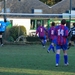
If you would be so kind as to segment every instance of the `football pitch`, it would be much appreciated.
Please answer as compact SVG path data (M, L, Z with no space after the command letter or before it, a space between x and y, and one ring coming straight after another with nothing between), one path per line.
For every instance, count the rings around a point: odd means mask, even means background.
M59 67L55 67L55 53L53 53L51 49L50 53L47 53L47 50L49 45L48 44L44 50L41 45L37 44L38 45L31 44L33 45L5 45L2 47L0 47L0 75L75 75L75 47L71 47L68 51L69 62L69 66L64 66L63 53L61 50L60 60L60 64Z

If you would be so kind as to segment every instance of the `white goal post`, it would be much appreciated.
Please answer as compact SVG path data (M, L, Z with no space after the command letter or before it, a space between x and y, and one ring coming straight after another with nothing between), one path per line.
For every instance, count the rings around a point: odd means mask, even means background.
M12 16L16 16L14 15L18 16L22 15L23 16L75 16L75 14L35 14L23 13L0 13L0 15L5 15Z

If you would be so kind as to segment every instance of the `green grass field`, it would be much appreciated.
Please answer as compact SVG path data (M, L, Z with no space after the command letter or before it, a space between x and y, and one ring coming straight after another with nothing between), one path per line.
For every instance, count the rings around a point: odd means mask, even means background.
M2 47L0 47L0 75L75 75L75 47L72 47L72 48L68 50L69 62L69 66L64 66L63 57L63 53L61 50L61 54L60 58L61 56L60 60L60 64L59 67L55 67L55 53L52 52L52 51L49 53L47 53L48 44L44 50L41 45L37 45L31 44L33 45L5 45Z

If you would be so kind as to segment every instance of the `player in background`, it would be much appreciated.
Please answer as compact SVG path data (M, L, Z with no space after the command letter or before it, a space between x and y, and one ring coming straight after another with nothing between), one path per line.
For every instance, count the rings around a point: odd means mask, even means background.
M55 23L53 22L52 21L51 26L48 31L49 41L50 39L51 44L50 44L48 49L47 52L49 53L51 49L52 49L55 54L55 51L54 46L56 39L55 41L56 37L54 31L55 33Z
M43 26L40 24L39 24L37 29L36 32L36 33L40 39L41 42L43 47L45 47L45 45L47 41L46 33L48 33L47 29Z
M75 46L73 43L74 42L75 44L75 23L73 23L73 27L69 30L69 34L70 40L68 45L68 49L72 46L70 45L74 45Z
M3 46L3 42L2 38L4 37L2 37L4 32L5 32L7 24L8 26L9 24L9 22L0 21L0 38L1 46Z
M68 29L69 28L65 26L66 22L65 18L64 20L63 18L61 21L61 24L57 26L56 26L55 30L56 40L56 68L59 64L60 58L60 51L62 48L64 55L64 63L67 67L68 64L68 60L67 47L68 44L67 43L68 31L69 33Z

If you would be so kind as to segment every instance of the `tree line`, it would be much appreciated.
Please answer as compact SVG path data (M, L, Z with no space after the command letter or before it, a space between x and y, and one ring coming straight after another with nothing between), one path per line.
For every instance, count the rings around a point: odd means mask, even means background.
M51 6L63 0L39 0L41 1L50 6Z

